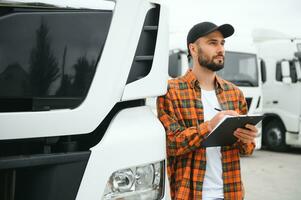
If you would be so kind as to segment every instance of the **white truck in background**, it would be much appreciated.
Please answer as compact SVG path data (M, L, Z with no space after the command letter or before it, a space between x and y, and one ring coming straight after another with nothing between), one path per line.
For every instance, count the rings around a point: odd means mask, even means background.
M301 58L301 38L297 38L285 35L285 34L270 30L257 30L259 29L253 31L253 38L257 48L258 54L261 60L263 79L263 111L265 115L263 122L263 144L267 146L270 150L282 151L286 150L287 146L294 146L301 147L301 70L300 66Z
M129 200L150 200L169 199L169 194L166 190L166 162L165 131L162 125L149 106L145 104L146 99L165 94L167 86L168 46L168 29L166 9L158 0L134 0L128 1L120 0L112 1L102 0L68 1L46 0L8 0L0 2L0 175L0 200L114 200L120 199Z
M261 72L258 58L254 46L247 44L242 46L243 42L238 45L228 43L225 45L231 45L225 53L225 65L223 69L216 73L223 78L234 83L241 89L245 96L247 102L248 110L248 114L262 114L262 91ZM169 62L169 75L172 77L176 77L185 73L189 67L193 66L192 65L191 61L187 59L187 50L175 49L170 51ZM261 130L261 124L262 123L258 124L259 133L256 139L256 149L260 149L262 141Z

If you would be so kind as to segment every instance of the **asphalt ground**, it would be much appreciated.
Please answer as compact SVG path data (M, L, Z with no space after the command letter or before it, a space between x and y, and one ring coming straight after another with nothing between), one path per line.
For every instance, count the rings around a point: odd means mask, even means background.
M292 148L285 152L275 152L264 150L256 150L251 157L242 157L241 160L242 177L244 184L246 192L245 196L245 200L301 200L301 149Z

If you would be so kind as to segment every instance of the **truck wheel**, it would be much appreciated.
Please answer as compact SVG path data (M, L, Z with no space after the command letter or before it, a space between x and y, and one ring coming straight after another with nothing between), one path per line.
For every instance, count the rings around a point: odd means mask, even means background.
M282 122L276 121L278 120L274 120L267 124L267 125L264 129L264 141L268 149L275 151L284 151L287 149L287 145L285 143L285 129L281 123Z

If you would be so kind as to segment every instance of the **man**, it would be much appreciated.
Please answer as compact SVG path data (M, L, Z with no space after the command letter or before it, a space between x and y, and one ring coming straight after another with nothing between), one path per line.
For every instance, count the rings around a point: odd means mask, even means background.
M235 116L248 113L245 99L241 91L233 84L217 76L216 71L222 69L224 65L225 49L224 51L225 38L231 36L234 32L234 28L229 24L218 26L210 22L203 22L192 27L187 36L187 44L189 56L191 56L193 61L193 67L183 76L169 81L167 94L157 99L158 117L165 127L167 141L168 173L170 184L172 199L181 200L218 200L222 199L229 200L239 200L243 199L243 187L241 179L239 154L248 155L252 154L255 146L255 139L257 132L256 126L248 125L243 129L238 129L233 133L239 140L231 146L215 147L206 148L202 147L202 142L225 115L230 115ZM223 110L218 113L218 109Z

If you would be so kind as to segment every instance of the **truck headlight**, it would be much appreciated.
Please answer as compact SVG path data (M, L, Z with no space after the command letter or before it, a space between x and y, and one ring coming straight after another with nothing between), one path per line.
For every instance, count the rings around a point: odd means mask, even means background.
M163 198L164 184L164 161L160 161L162 162L158 162L140 166L119 170L112 173L106 186L103 198L105 200L123 199L124 200L155 200Z

